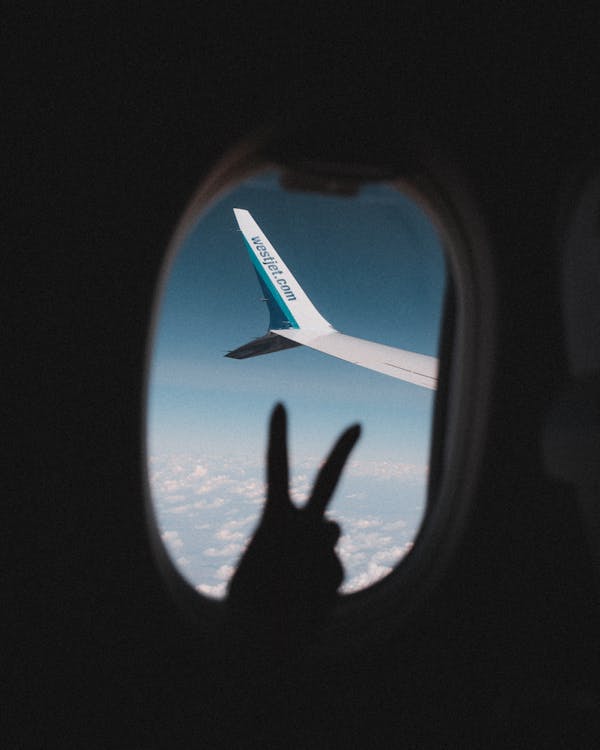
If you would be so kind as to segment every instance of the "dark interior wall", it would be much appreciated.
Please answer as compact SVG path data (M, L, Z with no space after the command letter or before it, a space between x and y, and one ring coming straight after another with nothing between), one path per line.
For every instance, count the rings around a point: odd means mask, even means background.
M562 187L575 168L597 155L595 100L599 84L593 20L573 15L538 18L517 13L452 19L427 12L348 22L295 11L285 22L268 13L241 15L228 8L191 17L166 9L144 19L126 11L114 16L86 11L15 16L11 61L8 159L17 179L9 194L11 269L5 277L9 303L10 399L6 430L10 470L6 528L9 615L2 670L7 737L14 747L43 746L52 738L101 746L182 746L195 739L227 744L240 737L269 744L289 735L300 745L382 741L392 733L409 744L436 738L474 738L478 731L532 731L536 718L550 733L557 722L584 733L598 692L597 650L598 598L572 490L542 476L538 433L552 393L565 377L557 293L556 220ZM274 113L310 125L326 144L337 129L364 155L396 137L396 124L407 118L426 129L463 171L489 228L498 274L500 347L485 464L475 513L460 554L437 591L389 643L334 664L283 662L258 652L211 651L180 620L156 573L143 523L142 389L146 339L156 279L169 235L199 179L230 145Z

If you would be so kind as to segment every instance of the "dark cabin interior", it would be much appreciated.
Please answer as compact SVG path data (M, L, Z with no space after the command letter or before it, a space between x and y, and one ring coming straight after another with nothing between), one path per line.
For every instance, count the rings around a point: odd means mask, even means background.
M383 15L294 8L285 12L208 6L191 14L165 7L139 16L130 7L111 14L98 9L9 11L9 174L17 178L9 193L8 292L8 413L5 428L9 475L4 540L5 624L2 654L2 743L5 748L100 747L590 747L597 746L600 715L599 359L600 331L598 96L600 90L597 12L506 9L502 6L461 13L413 7ZM478 221L484 226L493 268L495 342L479 471L463 479L474 499L466 524L437 581L405 613L367 642L346 638L343 649L318 650L307 636L286 650L273 650L267 639L242 640L189 623L160 573L147 527L143 440L147 346L154 295L164 253L179 216L202 178L241 139L272 122L279 123L287 151L325 163L385 165L403 133L419 134L456 167L474 200ZM565 263L567 239L593 249ZM580 197L587 188L592 219L581 218Z

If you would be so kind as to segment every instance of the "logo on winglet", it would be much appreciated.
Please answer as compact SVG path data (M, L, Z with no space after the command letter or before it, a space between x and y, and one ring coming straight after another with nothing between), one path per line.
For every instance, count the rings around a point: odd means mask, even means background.
M268 269L273 279L277 284L282 294L287 300L292 301L297 299L285 278L282 278L284 272L278 268L276 261L270 254L268 249L264 244L260 236L253 236L251 240L262 260L263 266Z

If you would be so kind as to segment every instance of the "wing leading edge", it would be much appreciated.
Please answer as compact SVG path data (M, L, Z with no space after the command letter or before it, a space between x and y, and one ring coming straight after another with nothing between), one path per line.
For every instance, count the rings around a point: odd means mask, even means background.
M266 334L226 354L227 357L242 359L302 345L380 373L430 389L437 389L438 363L437 358L404 350L340 333L321 316L282 259L272 246L247 210L235 208L234 213L244 238L270 313L269 330Z

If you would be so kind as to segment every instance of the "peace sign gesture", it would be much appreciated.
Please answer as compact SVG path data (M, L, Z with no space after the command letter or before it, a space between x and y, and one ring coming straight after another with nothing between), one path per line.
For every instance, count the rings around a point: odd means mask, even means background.
M310 497L304 507L298 508L292 502L289 495L286 429L286 411L279 403L271 415L267 470L268 492L261 521L229 585L228 604L232 612L264 621L286 629L322 620L334 603L337 589L343 579L343 569L334 551L341 528L334 522L325 520L324 514L335 488L346 460L360 433L360 425L351 426L340 436L319 472Z

